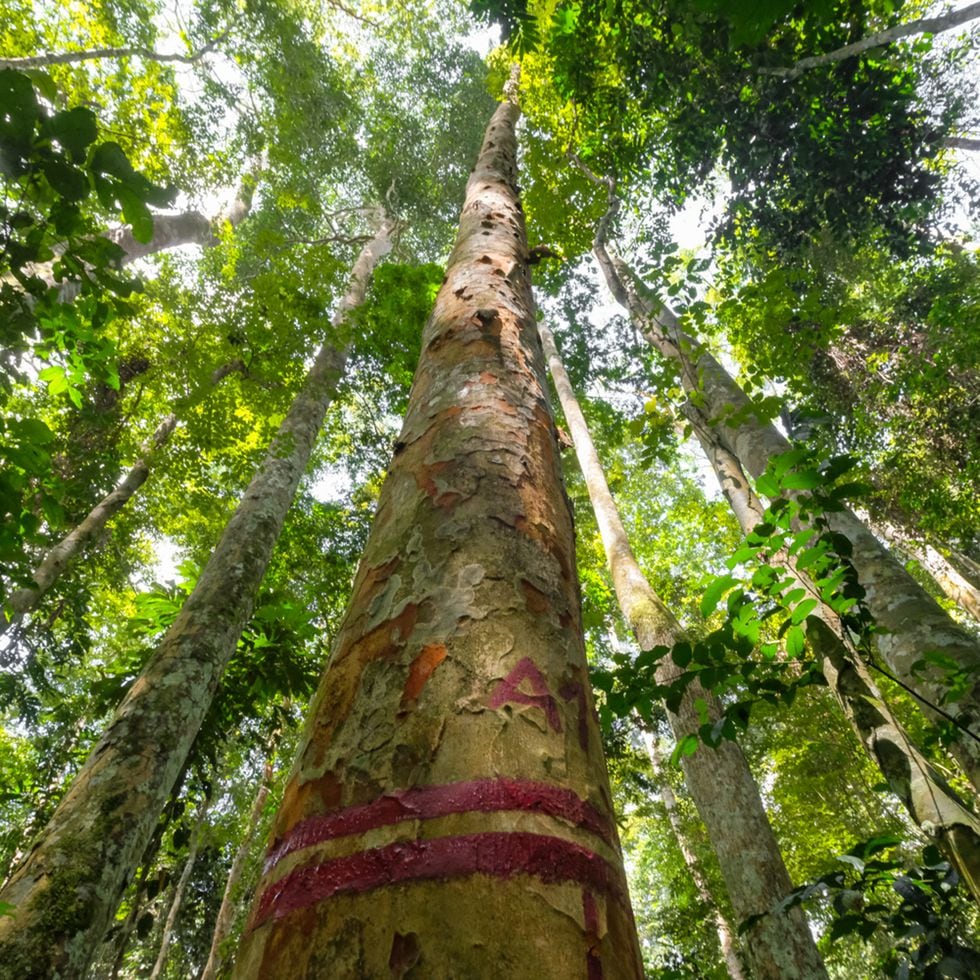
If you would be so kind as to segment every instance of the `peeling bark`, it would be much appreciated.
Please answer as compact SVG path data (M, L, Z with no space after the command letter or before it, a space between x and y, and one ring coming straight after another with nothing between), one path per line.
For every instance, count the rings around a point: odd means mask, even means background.
M516 105L508 101L496 109L469 182L456 245L422 341L422 353L404 422L342 627L320 686L273 831L273 841L237 962L236 976L269 979L301 976L430 977L639 978L642 973L585 661L570 509L561 482L555 431L544 384L544 365L535 329L525 228L516 186Z
M888 669L918 698L927 714L937 722L941 717L931 706L939 706L967 730L953 729L950 750L973 785L980 792L980 643L957 624L926 592L852 511L827 515L833 529L848 538L852 546L851 561L866 592L866 601L877 626L877 648ZM610 207L597 229L594 251L612 293L654 347L679 367L683 386L703 407L713 430L753 478L761 476L770 459L791 449L787 440L773 426L754 417L748 397L716 359L695 338L684 332L672 311L648 293L625 263L607 250L606 235L619 204L613 183L589 175L608 186ZM926 652L942 653L973 679L963 697L948 702L949 674L932 663L919 670ZM736 411L744 415L737 425L728 424Z
M732 980L745 980L745 974L737 954L733 929L714 898L706 877L689 839L678 811L675 797L663 769L663 762L654 737L651 732L645 732L643 737L654 774L659 783L659 794L665 809L678 846L701 900L711 911L727 971Z
M914 822L927 837L934 839L960 873L973 895L980 900L980 822L939 773L913 743L879 691L859 655L843 642L839 620L832 610L821 604L817 616L808 616L806 632L830 688L835 695L856 736ZM750 487L738 460L714 438L709 426L695 424L695 431L744 532L748 534L763 519L764 507ZM804 573L798 573L790 560L780 563L810 594L819 599L819 592L810 585Z
M733 909L741 922L753 915L761 916L745 935L744 951L755 978L826 978L826 972L801 909L795 908L786 913L765 914L793 889L751 772L738 744L725 740L712 751L702 747L682 760L686 783L705 825L719 863ZM633 553L586 424L548 329L542 323L538 328L595 514L620 608L641 649L648 650L661 645L670 647L687 638L682 628L649 584ZM696 702L704 701L709 722L722 716L717 699L696 682L688 687L676 712L667 712L676 739L698 731L702 722ZM656 681L667 685L682 673L669 657L657 664Z
M151 836L157 817L178 777L240 635L250 617L254 599L324 417L343 372L346 354L326 344L319 352L266 455L224 531L195 588L130 690L30 854L0 891L0 900L16 906L16 915L0 917L0 980L83 975L118 903L127 880ZM334 317L336 328L363 299L376 262L389 250L393 223L386 219L373 241L365 247L355 265L350 286Z

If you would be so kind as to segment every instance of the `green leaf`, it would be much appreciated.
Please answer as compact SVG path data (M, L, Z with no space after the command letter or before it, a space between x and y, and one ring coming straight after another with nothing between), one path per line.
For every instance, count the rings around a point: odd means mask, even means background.
M128 187L122 186L116 188L116 193L122 206L124 220L131 225L134 237L138 241L144 243L149 242L153 233L153 221L151 213L142 199Z
M806 617L818 606L818 600L811 597L799 603L793 610L791 620L794 625L801 624Z
M792 625L786 633L785 640L786 652L791 657L797 657L801 655L805 648L805 634L799 625Z
M779 485L771 475L764 473L756 481L756 489L758 493L770 497L775 497L779 495L780 491Z
M715 609L723 595L730 589L737 584L737 580L728 574L713 580L706 589L700 604L700 610L703 617L707 618Z
M89 146L97 139L98 128L95 114L89 108L77 107L56 114L47 121L44 127L44 133L57 140L77 161L83 159Z
M782 486L787 489L812 489L820 485L823 481L823 477L815 470L808 470L804 471L787 473L780 481Z

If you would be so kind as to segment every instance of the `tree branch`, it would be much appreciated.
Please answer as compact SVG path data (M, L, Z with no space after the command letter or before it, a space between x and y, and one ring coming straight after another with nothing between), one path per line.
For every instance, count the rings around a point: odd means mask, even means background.
M973 151L980 151L980 138L961 137L952 136L942 139L943 146L951 147Z
M29 56L0 59L0 69L6 68L17 69L44 67L57 64L68 64L107 58L140 57L149 60L160 62L176 62L186 64L194 64L213 50L229 33L225 30L201 48L189 55L175 54L162 54L141 46L109 47L58 53L47 53Z
M760 73L793 80L812 68L841 61L869 50L915 34L937 34L954 28L980 17L980 2L975 2L963 8L930 18L925 18L889 28L825 54L803 58L790 68L761 68Z

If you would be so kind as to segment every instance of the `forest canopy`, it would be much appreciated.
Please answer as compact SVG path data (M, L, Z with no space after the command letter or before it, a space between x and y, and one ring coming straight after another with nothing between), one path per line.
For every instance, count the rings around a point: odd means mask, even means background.
M980 5L891 0L539 0L223 0L0 3L0 977L643 977L968 977L980 974L980 297L977 34Z

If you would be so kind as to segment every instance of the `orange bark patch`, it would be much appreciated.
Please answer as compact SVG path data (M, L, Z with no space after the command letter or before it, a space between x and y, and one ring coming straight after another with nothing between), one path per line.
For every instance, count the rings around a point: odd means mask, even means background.
M550 607L550 601L547 595L539 590L527 580L522 579L520 583L524 595L527 608L531 613L538 614L546 612Z
M321 777L303 782L299 782L299 777L294 776L286 786L274 826L274 837L280 838L301 821L314 814L331 811L341 807L343 785L333 771L328 771Z
M401 613L367 633L344 650L338 651L337 662L346 657L355 657L362 665L379 658L392 658L403 647L413 631L418 617L418 606L410 602Z
M442 644L430 644L425 646L421 652L411 663L408 676L403 691L402 706L418 698L427 682L438 666L447 656L447 648Z
M490 371L483 371L480 375L480 381L485 384L496 384L499 380L497 375Z

